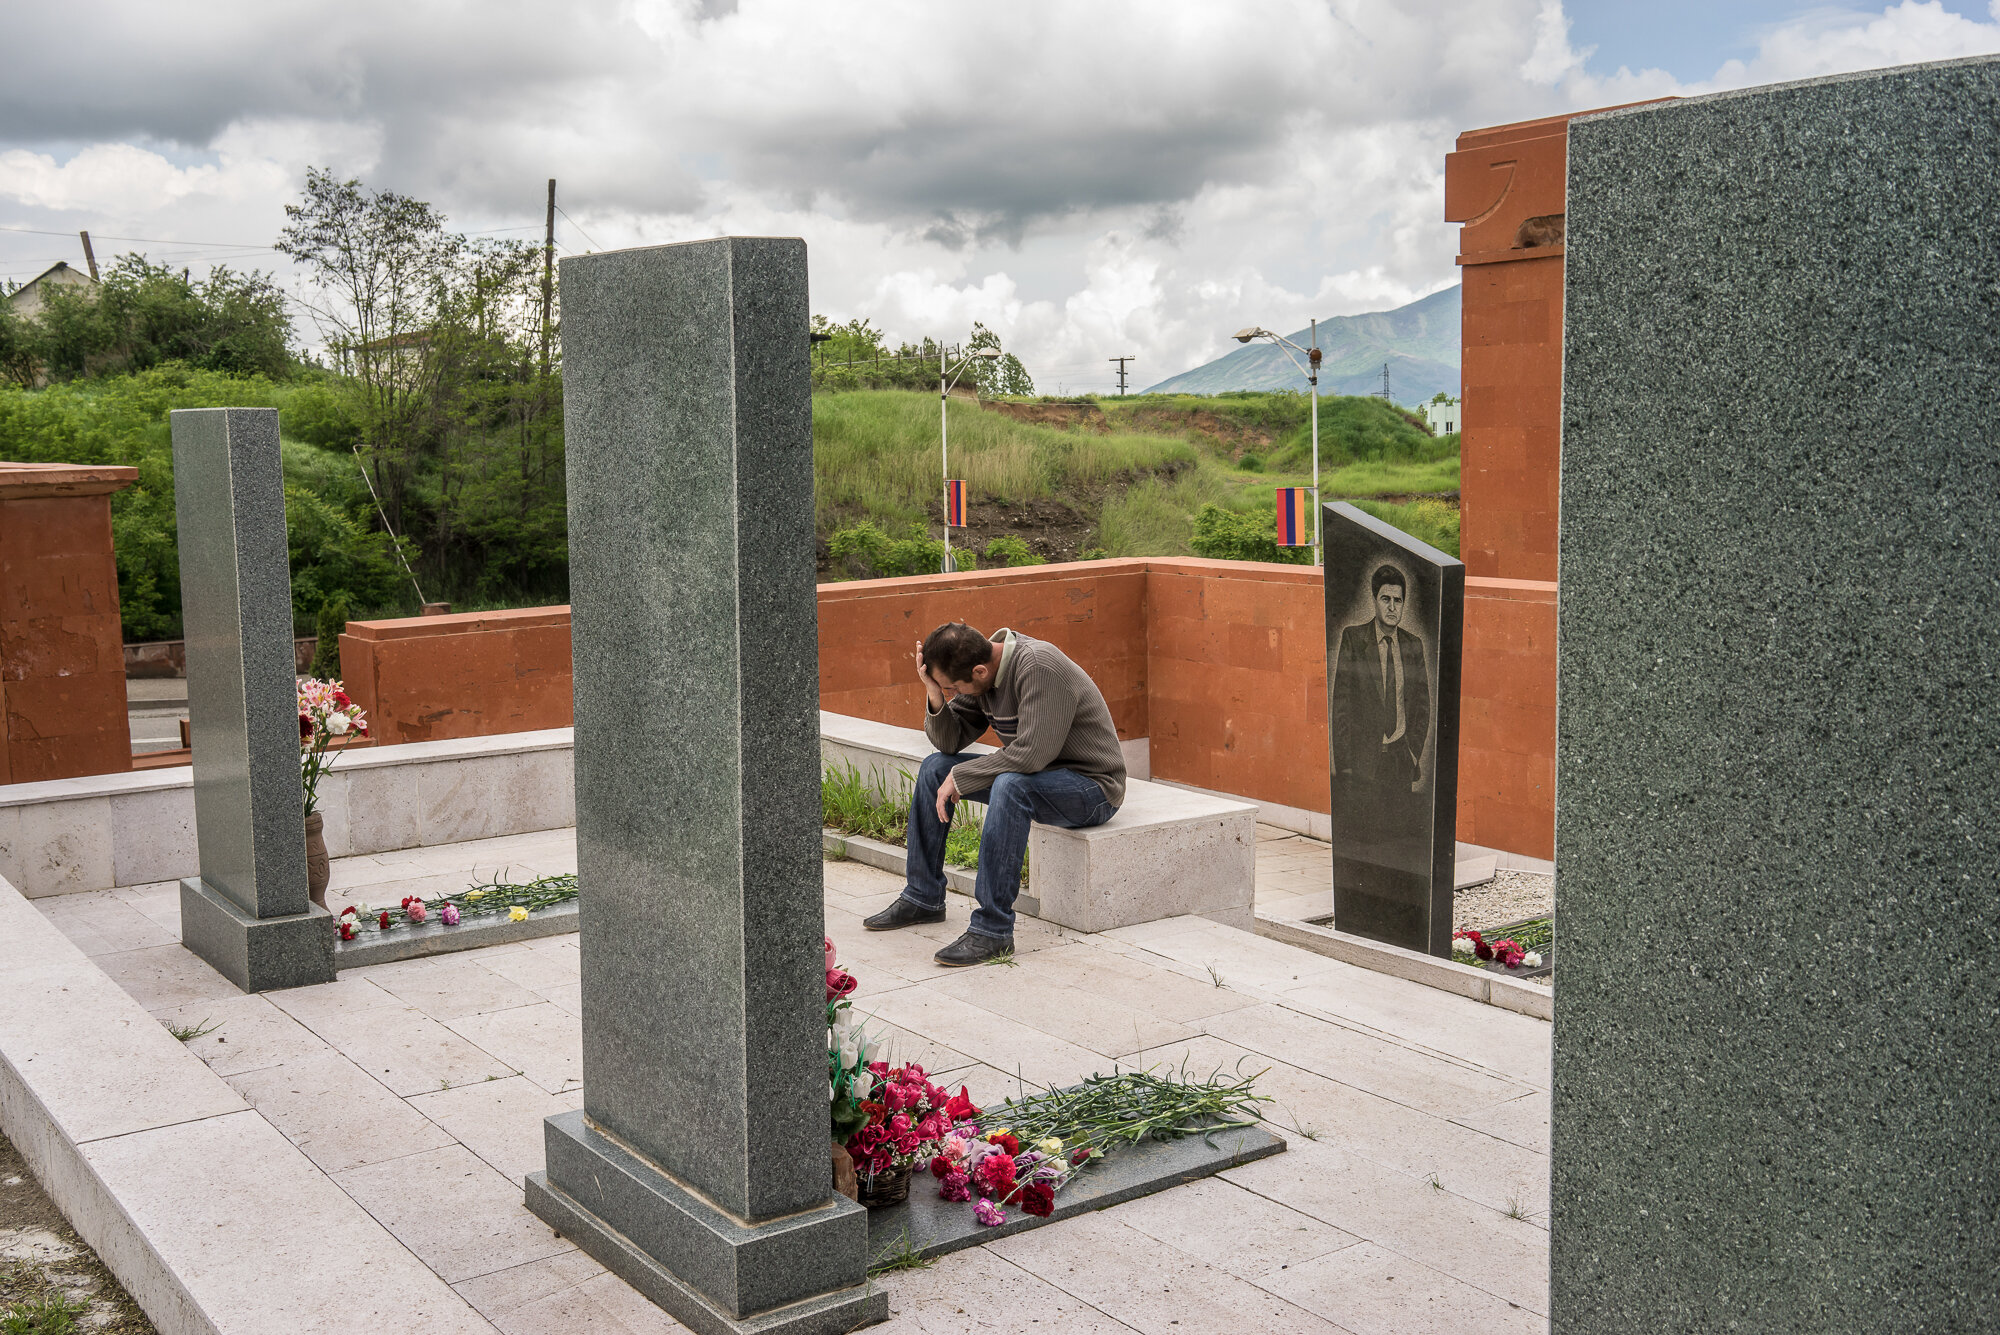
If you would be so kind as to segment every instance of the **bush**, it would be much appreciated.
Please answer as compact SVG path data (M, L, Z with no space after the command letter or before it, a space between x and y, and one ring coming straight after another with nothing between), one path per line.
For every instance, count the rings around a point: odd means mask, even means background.
M1279 547L1275 537L1275 512L1270 510L1259 513L1235 513L1212 503L1203 506L1194 518L1191 544L1198 555L1212 559L1310 564L1313 555L1311 547Z
M1016 536L1008 535L993 539L986 548L984 554L988 563L998 566L1013 567L1033 566L1045 564L1045 559L1032 551L1024 540Z
M927 534L921 524L910 524L902 538L893 538L872 520L864 520L835 532L828 544L835 570L854 578L886 578L941 573L946 543ZM977 569L977 556L969 551L953 550L955 568L962 571Z
M1237 467L1243 471L1254 472L1263 472L1264 464L1262 458L1254 453L1245 453L1237 462Z

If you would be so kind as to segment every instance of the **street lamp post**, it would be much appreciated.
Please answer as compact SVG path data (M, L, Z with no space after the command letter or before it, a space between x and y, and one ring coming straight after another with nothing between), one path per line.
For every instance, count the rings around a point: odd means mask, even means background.
M1322 564L1318 434L1317 413L1317 374L1323 356L1317 345L1315 317L1311 323L1310 347L1302 348L1284 336L1260 327L1251 327L1239 331L1233 336L1241 343L1247 344L1254 339L1262 338L1275 343L1307 378L1310 386L1313 469L1312 484L1314 527L1313 551L1315 567ZM1307 360L1303 366L1294 355L1294 351L1305 354Z
M1000 350L993 348L981 348L968 353L953 371L948 364L948 353L940 343L941 450L944 533L944 550L941 573L953 573L955 566L950 541L948 436L948 400L950 390L975 359L996 360L1002 356Z

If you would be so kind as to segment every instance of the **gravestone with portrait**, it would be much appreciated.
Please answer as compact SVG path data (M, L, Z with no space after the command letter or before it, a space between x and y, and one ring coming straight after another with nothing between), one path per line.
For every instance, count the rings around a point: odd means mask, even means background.
M1323 506L1322 527L1327 644L1334 926L1341 931L1436 955L1449 956L1455 867L1458 706L1465 568L1458 560L1343 502Z

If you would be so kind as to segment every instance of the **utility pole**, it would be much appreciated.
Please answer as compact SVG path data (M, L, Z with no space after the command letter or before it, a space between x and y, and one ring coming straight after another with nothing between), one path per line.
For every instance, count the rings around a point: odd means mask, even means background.
M553 261L554 253L553 226L556 204L556 178L549 178L547 188L544 261L541 294L540 373L543 382L547 381L550 371L550 348L553 286Z
M1126 394L1127 374L1126 363L1136 360L1136 356L1111 357L1107 360L1118 363L1119 393L1121 397Z
M1382 387L1379 395L1386 400L1391 400L1390 381L1390 364L1385 361L1382 371Z
M99 281L99 274L88 230L79 232L89 275L93 282Z

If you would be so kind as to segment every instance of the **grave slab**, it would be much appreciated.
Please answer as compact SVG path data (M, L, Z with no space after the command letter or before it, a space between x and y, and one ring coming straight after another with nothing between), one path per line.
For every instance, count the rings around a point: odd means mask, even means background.
M936 1180L919 1169L904 1203L869 1211L868 1253L871 1261L908 1249L927 1258L985 1244L1050 1223L1096 1211L1285 1152L1286 1141L1260 1126L1232 1126L1175 1141L1147 1142L1115 1150L1080 1172L1056 1197L1054 1214L1042 1219L1014 1208L1006 1209L1007 1222L994 1228L979 1224L967 1204L948 1202L939 1197Z

